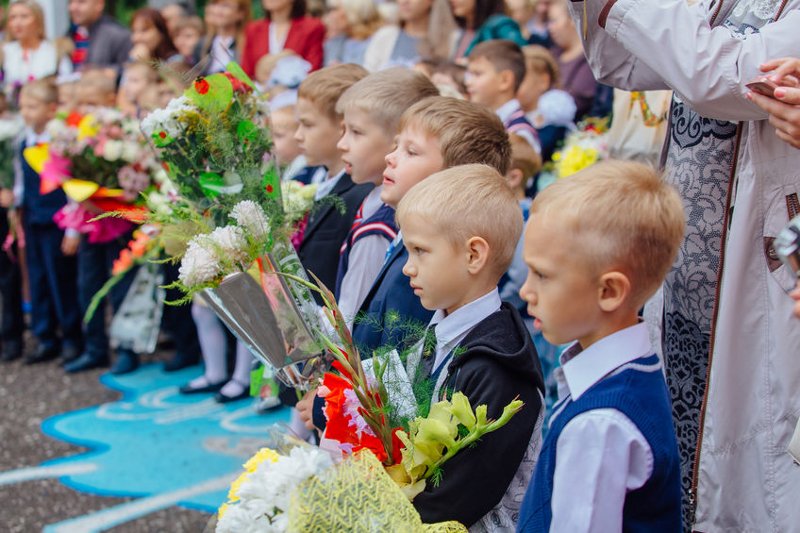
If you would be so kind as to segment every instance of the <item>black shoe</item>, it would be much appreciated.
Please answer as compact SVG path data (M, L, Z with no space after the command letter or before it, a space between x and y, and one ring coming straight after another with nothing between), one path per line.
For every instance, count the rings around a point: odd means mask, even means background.
M217 393L224 385L228 381L224 380L218 383L208 383L207 385L194 387L189 383L184 385L179 388L179 392L182 394Z
M107 356L99 356L87 353L84 353L75 360L65 365L64 366L64 370L68 373L76 373L97 368L107 367L109 363Z
M232 396L228 396L220 391L215 396L215 401L223 404L243 400L251 398L249 383L243 390L240 394Z
M23 344L21 340L8 340L3 343L2 353L0 353L0 361L7 362L15 360L22 356L23 350Z
M40 344L34 353L27 356L24 361L24 364L29 365L41 363L57 358L60 354L61 351L59 346L55 344Z
M184 353L178 352L169 360L164 363L163 368L165 372L173 372L195 365L199 363L199 357L197 354L193 355L188 355Z
M111 373L115 375L120 375L127 374L136 370L139 366L139 358L137 354L129 350L119 350L117 353L117 357L110 370Z
M67 364L71 362L76 360L81 355L81 351L77 345L73 344L67 344L65 343L62 349L61 356L61 360L62 364Z

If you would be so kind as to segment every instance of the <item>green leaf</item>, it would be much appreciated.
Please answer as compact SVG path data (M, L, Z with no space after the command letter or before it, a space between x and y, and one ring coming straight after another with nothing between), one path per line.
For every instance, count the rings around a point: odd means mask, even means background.
M222 190L225 186L225 180L220 174L211 172L203 172L199 177L198 181L203 192L209 199L212 199L219 195Z
M235 78L247 85L251 88L255 88L253 81L251 79L244 71L238 63L231 61L226 66L226 70Z
M241 142L253 142L257 141L260 134L258 127L250 120L242 120L237 124L236 133Z
M252 370L250 374L250 396L255 397L259 395L261 387L262 387L264 371L264 365L259 365L256 369Z
M225 111L231 103L233 96L233 88L229 79L223 74L219 73L210 76L198 78L192 84L186 91L185 96L202 111L216 114Z

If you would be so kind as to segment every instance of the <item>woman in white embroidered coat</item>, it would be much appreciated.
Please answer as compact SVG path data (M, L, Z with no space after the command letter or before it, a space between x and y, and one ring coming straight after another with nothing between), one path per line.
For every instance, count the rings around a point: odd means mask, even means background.
M759 65L770 58L794 55L800 47L800 0L659 0L591 0L569 3L578 28L585 28L585 51L598 81L627 90L671 89L675 92L665 153L666 177L682 194L688 215L687 235L674 268L665 283L663 315L663 352L683 461L685 500L685 526L700 531L793 531L800 522L800 470L793 465L786 450L800 411L800 328L791 317L793 301L784 292L794 286L793 275L778 261L771 243L782 227L800 210L800 152L777 138L765 112L746 99L746 83L759 74Z

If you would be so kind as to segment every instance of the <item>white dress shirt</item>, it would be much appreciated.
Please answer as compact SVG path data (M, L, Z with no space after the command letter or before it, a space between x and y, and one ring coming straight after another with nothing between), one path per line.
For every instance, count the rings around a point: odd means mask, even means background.
M550 532L580 532L609 533L622 531L623 506L627 493L642 487L652 474L654 461L652 450L641 432L627 416L612 407L588 411L576 416L565 425L558 439L551 505L552 517ZM558 385L559 401L554 407L551 423L563 410L567 403L578 399L590 388L605 378L622 371L635 359L653 354L646 325L641 323L617 332L598 341L584 351L576 342L561 355L562 366L554 372Z
M498 289L494 288L487 294L461 307L452 313L446 316L444 310L436 310L428 326L435 326L436 342L435 358L432 371L435 373L437 369L441 368L433 392L433 398L438 398L439 390L447 375L446 367L452 359L454 350L473 328L480 322L500 309L501 305Z
M327 196L333 190L345 173L345 170L341 170L340 172L333 176L319 183L317 189L315 193L315 201L318 201ZM316 178L316 172L315 175Z
M342 279L338 304L348 326L352 328L353 320L381 270L390 241L382 235L368 235L358 240L350 251L347 271ZM374 214L384 204L380 199L382 185L373 189L364 200L362 204L362 223Z

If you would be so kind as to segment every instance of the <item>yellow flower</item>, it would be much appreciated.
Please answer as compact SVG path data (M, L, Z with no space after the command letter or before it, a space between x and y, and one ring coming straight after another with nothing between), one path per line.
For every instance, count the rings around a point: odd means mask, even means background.
M227 510L228 506L228 504L227 503L223 503L218 510L218 518L222 518Z
M100 126L93 115L85 115L78 124L78 140L82 140L88 137L94 137L100 132Z
M273 462L277 462L280 457L276 452L268 448L262 448L244 464L244 467L248 473L253 473L258 467L261 464L265 461Z
M451 401L451 411L454 417L470 431L476 426L476 418L468 399L462 392L457 392L453 394Z
M238 493L239 489L243 483L247 480L249 473L245 472L238 477L231 485L228 496L229 503L238 501L239 499Z

